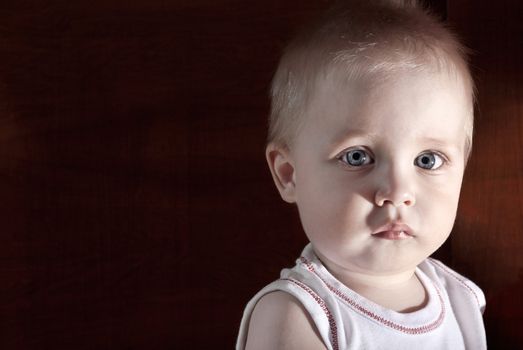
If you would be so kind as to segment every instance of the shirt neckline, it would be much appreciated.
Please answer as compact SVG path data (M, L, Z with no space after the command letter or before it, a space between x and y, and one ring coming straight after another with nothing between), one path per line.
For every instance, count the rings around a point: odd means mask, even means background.
M439 288L418 266L415 272L426 291L428 296L427 304L422 308L413 312L407 313L401 313L382 306L368 299L346 286L332 275L326 268L314 252L310 242L303 251L298 263L311 273L315 278L335 295L343 304L352 309L362 316L384 325L397 331L409 334L420 334L429 332L439 327L442 323L445 317L446 312L445 303Z

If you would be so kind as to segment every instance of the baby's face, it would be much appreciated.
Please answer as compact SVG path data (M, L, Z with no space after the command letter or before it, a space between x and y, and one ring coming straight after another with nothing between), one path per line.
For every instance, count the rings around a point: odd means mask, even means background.
M461 85L444 74L433 74L425 72L399 76L372 89L365 86L345 86L326 80L321 83L308 111L306 121L291 150L294 165L295 197L304 229L316 252L328 267L348 269L364 273L391 273L413 268L432 253L446 240L454 223L465 163L465 142L467 121L471 114L470 99Z

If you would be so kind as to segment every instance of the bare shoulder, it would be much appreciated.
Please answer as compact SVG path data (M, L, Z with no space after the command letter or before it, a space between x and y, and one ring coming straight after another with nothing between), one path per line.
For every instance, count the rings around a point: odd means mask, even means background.
M290 294L280 291L276 291L267 294L260 299L256 305L251 316L248 333L246 346L246 350L269 349L326 349L317 330L310 316L299 301Z

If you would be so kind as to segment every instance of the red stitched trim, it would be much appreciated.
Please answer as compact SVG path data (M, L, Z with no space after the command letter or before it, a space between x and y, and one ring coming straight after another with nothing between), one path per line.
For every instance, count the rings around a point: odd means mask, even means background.
M333 349L337 350L339 349L338 342L337 326L333 316L323 299L317 295L314 291L304 284L297 280L288 278L283 278L282 280L290 281L305 290L319 305L322 309L326 315L329 323Z
M418 327L409 327L398 324L379 316L360 305L337 289L322 278L309 261L306 258L302 257L300 259L307 267L314 274L326 285L329 290L346 302L355 309L364 315L369 317L391 328L409 334L421 334L429 332L439 327L442 323L445 317L446 311L443 299L438 288L434 284L441 306L441 311L437 319L433 322L429 324Z
M445 272L452 277L462 284L466 289L470 291L475 298L479 308L481 308L481 305L478 297L474 290L467 284L465 280L458 275L456 273L440 262L433 259L429 259L427 260L433 264L433 265L437 265L439 267Z

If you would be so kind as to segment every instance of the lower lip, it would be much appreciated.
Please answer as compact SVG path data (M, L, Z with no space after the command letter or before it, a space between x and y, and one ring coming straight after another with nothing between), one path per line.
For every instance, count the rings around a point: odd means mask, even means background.
M412 238L412 236L407 233L403 231L384 231L372 235L374 236L374 237L383 239L392 240L402 240Z

